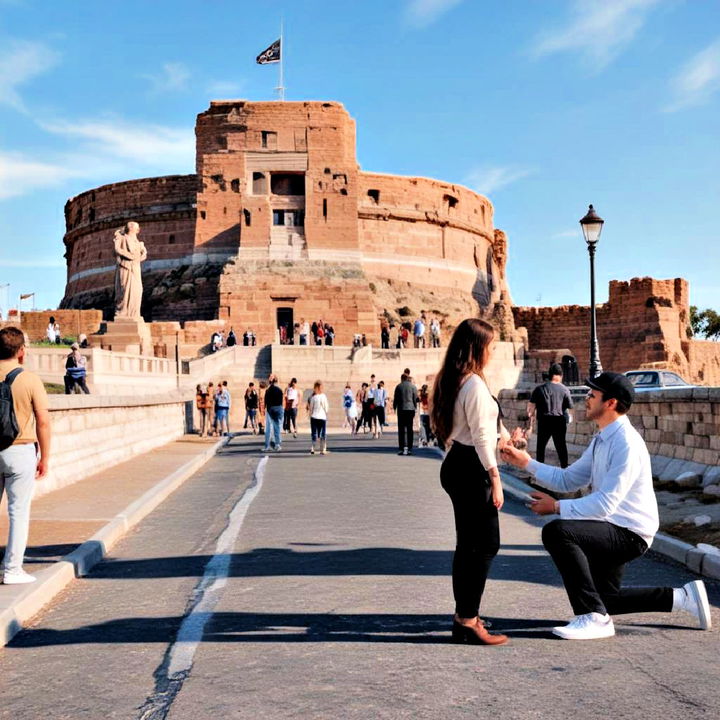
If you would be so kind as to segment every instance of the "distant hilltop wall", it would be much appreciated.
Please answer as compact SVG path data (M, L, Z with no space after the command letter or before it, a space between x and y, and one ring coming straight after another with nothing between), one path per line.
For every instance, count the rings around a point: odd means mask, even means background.
M720 384L720 344L688 339L687 331L689 322L689 284L682 278L663 280L645 277L609 282L609 301L596 307L598 343L603 369L623 372L645 366L663 367L678 372L688 381L700 384ZM527 328L529 344L531 348L547 348L568 347L577 359L582 377L586 377L588 369L590 334L590 307L573 305L556 307L513 307L513 313L516 326Z

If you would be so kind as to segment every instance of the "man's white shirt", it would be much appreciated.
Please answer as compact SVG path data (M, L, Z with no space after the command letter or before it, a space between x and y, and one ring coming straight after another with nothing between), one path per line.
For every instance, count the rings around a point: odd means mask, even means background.
M622 416L598 433L579 459L567 468L561 469L531 460L526 468L543 487L560 492L572 492L589 485L592 491L584 497L558 501L561 519L605 521L633 531L650 545L659 526L658 508L653 486L650 458L645 442L626 416Z

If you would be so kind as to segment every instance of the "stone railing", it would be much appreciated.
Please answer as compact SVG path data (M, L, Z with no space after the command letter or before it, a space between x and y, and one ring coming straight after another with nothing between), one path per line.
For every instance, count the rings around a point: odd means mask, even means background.
M106 395L129 393L138 391L144 393L171 390L178 386L176 361L170 359L136 355L94 348L80 350L87 361L87 381L93 394ZM62 384L65 373L65 364L70 348L30 347L26 356L25 367L39 375L44 382Z
M720 482L720 476L716 469L720 464L720 388L690 388L680 390L637 393L628 417L644 438L653 460L653 474L661 480L675 480L682 472L693 472L714 483ZM575 401L574 422L568 426L567 440L571 458L577 458L587 446L596 430L595 423L586 419L584 399ZM500 393L500 402L506 417L505 424L510 429L519 424L525 425L527 404L531 390L513 390ZM535 441L533 435L529 448L534 451Z
M35 497L81 480L91 475L181 437L186 427L186 402L178 393L167 393L163 395L102 397L90 395L50 396L50 412L52 433L50 470L48 478L36 484Z

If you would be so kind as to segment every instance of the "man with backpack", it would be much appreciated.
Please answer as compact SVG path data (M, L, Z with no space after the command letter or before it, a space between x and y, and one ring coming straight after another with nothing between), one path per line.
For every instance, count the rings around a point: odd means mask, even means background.
M47 395L43 383L37 375L22 368L25 358L25 339L22 331L14 327L0 329L0 501L7 490L8 499L9 533L3 564L3 584L22 584L34 582L35 577L25 572L22 567L29 531L30 506L35 481L46 477L49 462L51 434Z

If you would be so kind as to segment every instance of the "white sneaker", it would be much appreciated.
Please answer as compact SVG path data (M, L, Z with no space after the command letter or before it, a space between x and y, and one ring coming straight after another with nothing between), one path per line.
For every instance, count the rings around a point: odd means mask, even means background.
M403 447L403 452L402 454L406 456L407 454L408 456L408 449L406 446L404 449Z
M705 630L709 630L712 624L709 604L704 582L700 580L696 580L688 583L678 590L682 593L682 597L673 609L681 609L686 611L693 615L698 619L701 629Z
M613 622L609 615L603 615L599 613L594 612L578 616L566 626L553 628L552 633L564 639L573 640L586 640L613 637L615 633Z
M22 570L18 571L4 571L3 576L3 583L8 585L17 584L28 584L36 581L36 577L29 574Z

